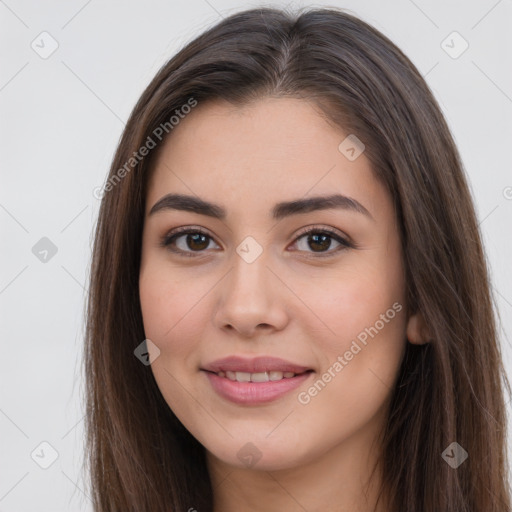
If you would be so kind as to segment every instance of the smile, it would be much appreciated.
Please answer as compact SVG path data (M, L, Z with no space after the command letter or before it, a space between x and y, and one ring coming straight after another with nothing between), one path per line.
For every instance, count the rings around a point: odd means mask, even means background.
M273 371L252 373L227 371L212 372L203 370L201 373L205 374L208 380L209 384L219 397L235 404L248 406L264 404L275 401L284 397L304 383L314 372L310 370L297 374L290 372Z
M219 377L226 378L232 381L245 382L259 382L278 381L284 378L292 378L299 374L292 372L272 371L264 372L252 373L237 371L236 372L232 371L221 371L216 373Z

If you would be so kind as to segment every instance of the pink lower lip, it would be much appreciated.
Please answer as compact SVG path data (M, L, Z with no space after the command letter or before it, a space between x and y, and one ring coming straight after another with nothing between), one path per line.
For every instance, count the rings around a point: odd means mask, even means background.
M256 382L243 382L233 381L224 377L220 377L216 374L211 372L205 372L214 390L222 397L235 403L246 405L258 404L272 401L277 399L301 385L304 381L308 379L313 372L307 372L291 378L284 378L278 381Z

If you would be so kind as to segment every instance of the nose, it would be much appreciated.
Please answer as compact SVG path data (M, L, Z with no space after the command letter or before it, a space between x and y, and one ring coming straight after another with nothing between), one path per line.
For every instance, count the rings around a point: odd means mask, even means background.
M269 333L283 329L288 322L288 315L286 311L286 292L290 290L276 277L276 272L269 268L266 258L262 255L250 264L237 254L235 254L233 267L217 287L216 309L213 318L215 327L227 331L236 331L240 336L249 338L260 335L265 332Z

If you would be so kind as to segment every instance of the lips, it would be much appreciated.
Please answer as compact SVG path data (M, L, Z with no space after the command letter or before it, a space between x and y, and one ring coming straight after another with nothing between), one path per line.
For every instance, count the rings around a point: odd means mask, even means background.
M239 405L259 405L276 400L289 393L308 380L314 372L313 369L281 359L272 357L260 357L249 359L235 356L217 360L201 368L213 388L221 397Z
M290 373L298 375L313 369L278 358L267 356L263 356L250 359L237 356L231 356L214 361L205 366L201 369L215 373L224 372L234 372L254 374L275 372Z
M229 380L241 382L259 382L278 381L284 378L292 378L299 374L292 372L272 371L258 372L254 373L244 372L234 372L229 370L225 372L224 371L214 372L220 377L224 377L229 379Z

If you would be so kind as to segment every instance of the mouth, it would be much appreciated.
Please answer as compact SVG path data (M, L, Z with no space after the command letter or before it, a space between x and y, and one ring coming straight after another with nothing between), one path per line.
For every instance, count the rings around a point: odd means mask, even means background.
M253 382L265 382L269 380L280 380L283 378L289 378L303 373L312 369L296 363L272 356L262 356L250 358L244 357L240 355L232 355L212 362L202 366L200 369L218 374L221 377L226 377L232 380L237 380L242 379L241 382L248 382L254 377Z
M239 371L220 371L216 372L205 370L209 373L213 373L219 377L242 383L253 382L253 383L276 382L285 379L291 379L298 376L313 372L313 370L307 370L303 372L295 372L274 370L254 373Z
M303 366L294 362L271 356L247 357L240 355L232 355L209 363L199 368L206 377L209 384L219 397L237 405L257 405L273 401L285 396L308 380L315 371L309 367Z
M270 371L253 373L230 371L212 371L202 370L202 374L206 375L209 386L220 398L238 406L263 406L267 404L284 398L303 384L315 373L312 369L299 373L274 370Z

